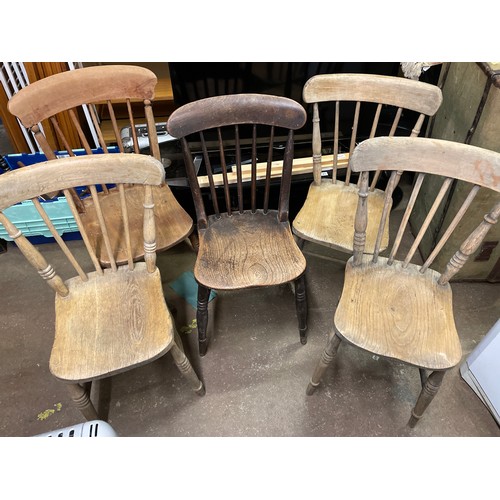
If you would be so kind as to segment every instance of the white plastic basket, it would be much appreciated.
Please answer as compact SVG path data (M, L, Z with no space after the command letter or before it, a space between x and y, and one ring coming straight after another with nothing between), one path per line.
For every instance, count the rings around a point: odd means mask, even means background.
M100 420L93 420L57 430L37 435L36 437L117 437L117 435L113 428L107 422Z

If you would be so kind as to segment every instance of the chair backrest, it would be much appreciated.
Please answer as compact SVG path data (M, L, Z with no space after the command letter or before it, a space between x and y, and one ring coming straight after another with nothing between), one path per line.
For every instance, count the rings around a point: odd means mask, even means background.
M328 166L322 161L322 150L327 139L333 139L332 181L337 182L338 167L346 166L345 185L350 184L351 170L346 153L351 155L358 141L383 135L388 136L401 135L418 136L426 117L435 115L443 100L441 90L437 86L400 77L364 74L329 74L315 76L309 79L304 86L303 93L304 102L313 104L313 168L315 184L321 184L321 171ZM375 173L371 182L370 190L374 191L381 171ZM360 122L370 125L368 129L359 134ZM406 118L404 128L402 117ZM320 120L325 124L320 127Z
M86 127L86 117L90 119L94 126L96 134L93 138L96 146L100 146L104 153L108 152L107 144L116 143L120 152L125 152L120 130L129 127L135 154L140 152L136 127L146 121L151 155L160 160L160 154L154 116L151 105L157 81L156 75L147 68L128 65L109 65L83 68L52 75L32 83L13 96L8 103L8 108L34 136L41 149L48 160L56 159L57 144L61 144L70 156L74 156L73 150L82 147L88 155L93 153L89 140L91 133ZM127 110L125 114L115 113L116 101L126 105ZM104 115L112 130L104 131L102 126ZM138 106L142 117L134 120L134 115L139 115ZM75 198L80 210L84 211L77 198Z
M243 213L247 206L254 213L257 209L257 179L264 179L264 192L262 208L266 214L270 208L270 196L271 174L273 161L283 161L282 171L277 180L281 182L278 206L278 216L281 221L288 221L288 206L290 190L293 155L293 131L303 126L306 119L306 113L302 106L295 101L282 97L260 94L233 94L202 99L185 105L173 112L167 123L167 129L171 135L181 140L187 172L195 204L199 229L207 227L207 217L208 207L205 207L198 180L192 152L199 146L207 173L213 206L210 210L217 218L223 213L231 214L233 210L230 187L234 181L237 192L236 210ZM223 185L225 208L219 207L216 190L216 184ZM246 126L250 127L249 135L252 139L246 140L241 138L241 132ZM242 187L245 182L250 182L250 203ZM263 145L265 149L263 161L259 161L257 150ZM243 158L242 149L247 147L249 158ZM215 162L222 173L216 177ZM243 164L246 159L250 164L248 170ZM195 137L196 142L192 142L191 134L200 134ZM229 170L234 162L233 173ZM206 140L206 136L215 140Z
M398 260L403 268L407 268L445 197L454 179L472 184L470 191L448 225L423 264L417 266L423 274L432 264L454 231L463 221L463 217L481 188L486 188L500 193L500 153L473 146L438 139L395 137L381 137L364 141L355 150L351 157L351 167L354 172L361 172L359 187L359 200L355 220L354 253L353 257L354 265L361 265L366 236L368 179L368 173L382 169L392 172L385 195L386 207L390 204L392 193L403 172L408 171L416 174L409 200L387 261L388 266L393 264L425 177L432 174L445 178L433 202L427 201L426 205L430 207L419 228L413 228L415 239L407 254ZM500 215L500 203L497 196L493 206L449 260L445 270L440 274L439 283L446 284L463 266L469 257L476 251L491 227L497 222ZM380 221L377 242L372 261L378 262L381 237L384 229L385 220L383 216Z
M111 155L82 156L63 158L57 161L49 161L29 166L0 175L0 222L25 256L38 272L59 295L65 296L69 292L64 282L39 251L6 216L4 211L11 206L22 201L29 200L33 202L52 235L80 278L87 282L88 275L57 231L44 208L44 203L37 198L48 191L62 191L66 193L70 188L88 184L122 184L144 185L144 244L146 265L149 272L154 272L156 268L154 208L152 186L162 184L165 175L162 163L148 155L126 154L118 153ZM102 276L104 272L88 239L86 231L82 225L78 211L71 197L67 197L70 208L80 231L96 273ZM108 249L110 248L106 225L106 215L101 208L98 197L94 197L103 241ZM127 190L121 190L121 206L123 218L126 224L128 220L126 197ZM131 248L128 244L128 269L134 269ZM118 266L110 253L111 267L106 273L118 271Z

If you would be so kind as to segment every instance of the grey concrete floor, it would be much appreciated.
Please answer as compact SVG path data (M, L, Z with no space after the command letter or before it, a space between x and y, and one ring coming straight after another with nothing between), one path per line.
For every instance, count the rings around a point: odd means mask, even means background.
M153 363L93 384L92 397L102 418L108 421L120 436L490 436L500 436L500 429L489 411L461 377L458 368L448 373L438 394L415 429L410 430L406 424L419 390L419 370L397 362L380 359L347 344L341 346L337 360L326 373L322 384L313 396L304 395L307 383L326 342L336 304L340 296L343 279L343 257L314 244L306 243L309 325L307 345L300 345L292 288L286 285L258 290L220 292L210 304L209 349L205 358L197 355L197 330L191 326L196 310L173 291L168 284L194 265L195 255L186 243L158 255L167 302L172 309L186 352L197 372L206 384L206 395L202 398L195 395L177 370L169 353ZM0 280L2 291L2 333L0 345L0 436L31 436L74 425L83 421L81 414L73 406L64 386L50 375L48 366L54 323L53 293L30 267L14 245L10 242L7 252L0 255ZM465 358L498 319L499 285L484 283L453 283L454 310ZM53 244L41 245L49 260L57 250ZM69 243L77 255L84 250L81 240Z

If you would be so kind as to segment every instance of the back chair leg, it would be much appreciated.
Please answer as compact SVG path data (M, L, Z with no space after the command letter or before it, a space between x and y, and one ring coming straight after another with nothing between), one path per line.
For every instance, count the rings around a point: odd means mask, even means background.
M295 280L295 294L296 308L299 327L300 339L301 344L305 345L307 341L306 333L307 331L307 299L306 294L305 273Z
M319 384L322 376L324 372L331 362L332 362L336 355L341 342L341 338L334 332L330 337L326 347L323 352L319 362L313 374L306 390L306 395L312 395Z
M200 356L204 356L207 351L208 344L206 336L208 323L208 303L211 289L204 286L198 283L197 317L198 340L199 346L199 352Z
M186 240L192 248L195 253L197 254L199 249L199 238L197 233L195 229L187 238Z
M179 347L175 341L171 350L174 361L177 367L181 373L188 381L191 385L194 391L197 395L201 396L205 395L205 388L203 382L199 379L197 375L185 354Z
M409 427L413 428L418 422L434 397L438 391L441 385L445 372L446 371L433 371L427 378L427 379L423 385L421 392L413 410L408 423Z
M90 399L90 389L83 386L79 384L69 384L67 385L70 396L73 401L75 405L81 412L85 418L89 421L94 420L98 420L99 418L95 409Z

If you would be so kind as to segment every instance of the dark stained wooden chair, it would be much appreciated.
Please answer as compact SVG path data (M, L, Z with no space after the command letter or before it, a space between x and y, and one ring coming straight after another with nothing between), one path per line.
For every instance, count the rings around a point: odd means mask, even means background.
M203 395L205 390L184 353L174 322L165 302L159 270L156 265L155 210L153 187L163 184L165 173L161 163L149 155L120 154L81 156L40 163L0 175L0 222L32 266L55 292L55 336L52 347L49 365L52 374L67 385L74 402L88 420L98 419L98 415L90 399L90 386L93 381L127 371L156 359L170 351L178 368L199 395ZM144 220L144 229L140 239L144 249L145 261L134 263L131 242L126 244L127 264L119 266L111 253L110 268L102 268L72 198L68 196L70 208L81 233L90 258L78 260L55 228L38 197L48 191L68 190L81 185L94 185L99 183L128 184L140 187L143 197L141 214ZM72 276L64 280L41 253L3 213L12 205L25 200L32 201L69 263L59 261L59 267ZM100 223L100 228L106 247L110 247L109 234L104 208L98 195L94 200ZM127 190L119 190L124 222L128 221Z
M352 253L353 225L357 201L357 185L351 182L351 169L348 161L358 141L369 131L369 137L401 135L418 136L425 118L434 115L442 102L441 90L436 86L399 77L363 74L327 74L314 76L307 81L303 90L303 101L312 104L313 138L313 180L303 206L293 221L292 231L299 239L300 246L306 240L344 252ZM374 250L377 231L376 223L384 206L384 190L376 187L381 173L379 170L373 176L368 194L368 209L371 216L367 231L365 251L369 253ZM381 250L386 249L388 242L388 224L382 236ZM322 177L322 171L328 168L332 170L332 179ZM338 177L345 170L345 179L341 181ZM332 154L324 154L325 148L331 149Z
M333 329L328 342L307 389L307 394L313 394L325 370L335 357L342 339L379 356L396 359L419 368L422 382L422 389L408 423L412 428L421 417L441 385L445 372L460 363L462 352L453 314L452 291L449 281L464 265L469 257L477 250L491 226L496 223L500 215L500 205L497 194L500 190L500 154L473 146L440 140L420 138L385 137L366 140L357 147L351 158L351 167L354 172L362 172L355 224L354 253L347 263L343 291L335 313ZM371 255L364 253L367 227L368 174L382 168L391 171L391 181L385 195L385 206L390 204L391 191L397 184L403 172L416 172L412 191L398 231L388 257L379 257L380 237ZM455 178L472 185L461 206L445 217L450 224L424 259L417 255L418 249L448 191ZM447 263L439 271L432 268L455 228L465 223L475 228L456 251L449 249ZM481 188L491 190L493 208L476 222L463 217ZM414 240L406 255L397 256L410 217L412 215ZM435 199L419 205L428 207L427 212L411 215L420 190L420 196L434 191ZM379 236L384 232L385 219L380 217ZM430 180L434 181L432 190L420 189Z
M295 295L301 342L306 344L306 301L304 275L306 262L292 235L288 219L288 212L293 154L293 131L303 126L306 118L305 110L296 101L276 96L251 94L237 94L203 99L185 105L175 111L168 120L167 127L170 134L181 139L187 172L196 208L199 248L194 272L198 285L198 301L197 318L200 355L205 355L207 348L206 334L208 317L207 305L211 289L226 290L270 286L290 282L295 282ZM199 147L205 163L208 190L212 203L205 204L189 145ZM282 160L282 173L272 180L279 184L279 200L271 197L271 166L273 162L273 152L280 152ZM248 150L251 160L248 165L242 165L243 138L239 135L244 126L250 126ZM263 164L257 161L257 148L263 146L265 151ZM258 179L263 179L263 197L258 196ZM222 170L219 174L214 174L215 164ZM211 133L213 141L207 141L206 136ZM229 148L233 159L226 158ZM235 161L231 172L230 164Z
M128 65L110 65L83 68L50 76L35 82L22 89L12 97L8 104L9 111L19 119L23 125L31 131L48 160L56 159L53 141L49 141L40 124L47 119L52 126L56 135L70 155L75 155L63 130L74 130L87 155L93 152L88 140L89 132L84 132L82 116L89 115L96 131L96 139L104 153L108 153L109 137L117 144L120 152L124 152L120 129L131 126L134 153L140 152L135 126L147 123L151 155L160 160L160 153L152 105L157 79L153 72L143 67ZM190 236L194 226L192 219L177 201L168 185L164 183L154 189L157 211L157 251L166 250ZM120 194L116 188L103 186L99 194L101 204L107 211L110 244L119 265L127 261L125 225L120 216ZM101 263L108 266L111 261L100 237L98 216L94 200L98 188L91 186L93 196L78 197L75 190L71 191L81 216L82 223ZM140 243L142 231L142 187L126 187L130 205L128 226L133 247L133 261L141 260L145 254ZM127 105L126 116L119 119L115 114L113 103L118 101ZM100 117L101 112L110 116L111 134L103 132ZM61 124L70 124L64 128Z

